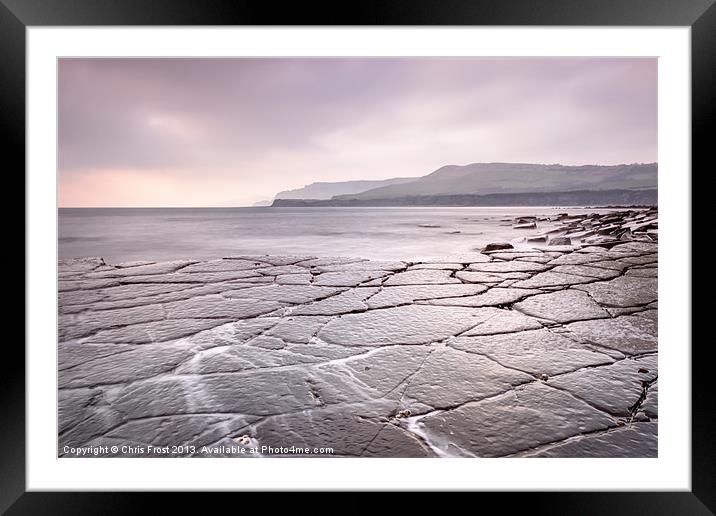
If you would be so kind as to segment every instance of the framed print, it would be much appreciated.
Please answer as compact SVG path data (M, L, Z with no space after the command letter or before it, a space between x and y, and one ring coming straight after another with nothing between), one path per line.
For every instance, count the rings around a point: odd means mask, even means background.
M710 2L687 1L678 10L659 2L587 5L555 1L532 10L522 1L499 7L480 2L362 4L349 18L318 7L274 12L253 3L152 3L152 9L110 2L3 2L0 15L5 76L1 102L4 130L26 178L26 349L5 380L3 508L20 515L72 495L84 512L111 502L122 513L142 491L480 491L517 491L531 512L629 512L709 514L713 512L713 448L707 416L713 408L705 340L692 339L692 225L709 217L693 218L693 170L704 162L713 106L715 9ZM131 491L82 498L85 491Z

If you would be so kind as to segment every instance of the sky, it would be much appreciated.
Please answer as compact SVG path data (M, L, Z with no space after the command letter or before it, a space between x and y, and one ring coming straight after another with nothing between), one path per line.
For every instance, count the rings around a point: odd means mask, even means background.
M59 205L63 207L239 206L271 198L278 192L315 182L423 176L445 165L493 162L584 164L613 164L657 161L657 60L653 58L350 58L96 59L60 59L58 78L58 163Z

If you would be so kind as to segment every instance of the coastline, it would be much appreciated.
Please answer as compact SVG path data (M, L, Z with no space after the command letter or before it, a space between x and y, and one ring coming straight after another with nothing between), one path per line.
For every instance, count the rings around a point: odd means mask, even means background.
M491 207L514 206L532 207L554 205L578 207L593 204L606 204L626 206L631 205L653 205L657 203L658 193L656 187L640 190L624 189L602 190L583 190L540 192L477 194L410 195L395 197L369 199L353 198L349 196L326 199L274 199L269 207L399 207L403 206L422 207Z
M655 217L629 220L565 216L555 221L563 230L545 234L545 244L526 249L501 249L442 260L412 262L302 256L229 256L207 261L134 262L109 265L99 257L59 261L59 456L268 456L413 457L456 456L653 457L657 448L657 250ZM576 243L566 246L547 245L550 239L571 234Z

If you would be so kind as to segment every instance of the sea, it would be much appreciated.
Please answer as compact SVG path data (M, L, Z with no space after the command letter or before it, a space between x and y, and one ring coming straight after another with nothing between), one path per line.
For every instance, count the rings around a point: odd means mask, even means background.
M382 260L417 260L457 257L477 252L489 242L510 242L516 247L529 247L524 239L553 224L539 221L537 230L512 229L512 220L522 216L550 217L561 213L605 213L609 209L544 207L367 207L347 208L337 207L297 208L252 207L230 208L60 208L58 220L58 254L60 259L84 257L102 257L109 264L140 260L158 261L180 259L206 260L239 255L286 255L343 256Z

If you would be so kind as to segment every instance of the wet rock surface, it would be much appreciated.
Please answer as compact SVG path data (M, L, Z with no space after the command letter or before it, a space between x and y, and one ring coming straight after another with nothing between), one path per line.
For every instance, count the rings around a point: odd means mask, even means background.
M112 265L99 258L62 260L59 264L58 386L59 456L81 455L67 447L100 446L104 456L297 456L288 447L312 449L300 456L375 457L505 457L656 457L658 413L657 306L657 225L655 209L617 213L516 222L552 230L534 248L518 249L501 245L486 249L477 258L448 256L428 262L394 262L310 256L233 256L211 261L134 262ZM178 446L176 453L150 455L147 448ZM570 246L557 245L561 236L570 239Z
M624 242L645 242L650 243L658 241L658 210L654 208L614 212L601 214L597 213L578 215L561 214L556 216L540 218L528 221L523 217L515 218L513 228L521 230L530 229L537 230L536 234L525 237L525 241L532 242L544 242L550 246L568 246L576 244L612 246Z

